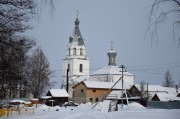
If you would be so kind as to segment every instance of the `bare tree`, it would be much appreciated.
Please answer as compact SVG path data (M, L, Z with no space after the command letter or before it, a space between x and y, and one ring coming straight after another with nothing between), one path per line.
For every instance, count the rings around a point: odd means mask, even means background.
M0 54L1 54L0 57L0 91L5 93L1 93L0 97L3 98L7 97L11 98L15 97L14 98L18 96L17 93L18 92L22 92L21 91L23 84L24 79L25 81L25 75L26 75L24 67L25 67L26 63L27 52L34 46L34 41L23 36L20 37L12 37L14 38L10 40L5 43L0 44L1 45ZM22 97L20 93L20 97Z
M31 71L31 75L30 78L31 76L30 82L32 93L33 93L35 98L39 98L40 96L46 89L48 87L52 84L50 82L50 78L52 75L53 71L51 71L49 67L49 63L42 50L38 47L34 52L30 61L31 61L31 66L29 67Z
M172 79L172 75L168 69L165 74L163 86L168 87L174 87L174 81Z
M140 84L140 95L142 100L144 97L144 96L146 89L146 82L145 81L141 81Z
M51 9L51 11L53 10L54 6L53 0L46 0L43 2L45 0L38 1L40 0L0 0L0 92L4 92L0 94L0 98L17 97L18 91L20 95L20 97L25 97L25 90L29 89L28 88L28 85L27 80L29 77L28 73L24 72L28 72L27 63L26 59L27 60L29 49L33 46L34 42L34 41L22 35L27 30L32 28L32 27L29 23L29 22L34 16L34 15L38 14L38 10L40 7L40 5L44 4L44 3L49 5Z
M180 1L178 0L155 0L152 5L150 11L148 15L148 28L145 35L145 40L149 34L151 41L151 45L153 44L154 40L158 40L158 33L159 29L158 28L163 24L165 24L165 21L169 18L173 19L172 22L172 29L173 37L174 41L178 44L178 48L180 45L180 26L179 28L180 24Z

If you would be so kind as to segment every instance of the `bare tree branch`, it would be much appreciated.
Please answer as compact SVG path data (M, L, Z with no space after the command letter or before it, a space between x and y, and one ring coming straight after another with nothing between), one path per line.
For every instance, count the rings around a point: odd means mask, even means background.
M153 44L154 40L159 40L158 33L159 29L158 29L169 17L173 17L171 15L179 16L180 14L180 2L177 0L155 0L152 5L150 11L148 15L148 27L146 31L144 39L147 39L149 34L150 36L151 44L152 42ZM172 32L174 41L175 39L179 39L180 37L180 30L175 30L175 26L180 24L179 19L180 19L179 17L178 20L175 20L174 19ZM173 4L174 2L174 5L175 3L174 8L168 9L163 9L164 5ZM174 34L179 34L177 35Z

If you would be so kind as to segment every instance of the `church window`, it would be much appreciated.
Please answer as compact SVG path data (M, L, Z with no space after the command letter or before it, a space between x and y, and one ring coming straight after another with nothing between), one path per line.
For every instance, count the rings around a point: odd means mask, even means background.
M73 48L73 55L76 55L76 48Z
M83 65L81 63L79 66L79 72L83 72Z
M80 48L80 55L83 55L83 50L84 49Z
M84 92L83 88L82 90L81 88L81 92Z

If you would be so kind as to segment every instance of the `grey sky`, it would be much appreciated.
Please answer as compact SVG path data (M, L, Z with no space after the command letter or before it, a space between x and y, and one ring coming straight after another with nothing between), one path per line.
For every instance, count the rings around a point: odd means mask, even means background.
M152 45L154 46L150 48L151 44L149 39L144 40L144 36L147 28L147 15L149 8L153 1L154 0L56 0L55 5L56 9L52 19L48 8L43 8L41 17L39 22L35 21L35 28L27 33L39 41L38 43L42 48L50 63L51 70L55 70L55 77L51 80L55 80L59 83L61 81L62 67L62 59L65 58L66 52L66 46L68 43L69 37L72 33L74 29L74 23L76 15L76 10L79 9L80 30L85 42L87 54L87 57L91 59L90 62L90 69L91 73L96 70L103 67L108 64L108 60L107 53L110 49L110 41L114 41L114 49L117 53L116 63L119 65L124 64L129 72L135 75L135 83L138 83L143 80L147 81L150 84L162 84L164 78L164 74L167 69L169 69L173 76L173 81L174 79L176 83L180 83L180 50L171 39L172 33L172 26L168 20L164 25L160 27L159 31L159 40ZM59 88L58 85L55 86Z

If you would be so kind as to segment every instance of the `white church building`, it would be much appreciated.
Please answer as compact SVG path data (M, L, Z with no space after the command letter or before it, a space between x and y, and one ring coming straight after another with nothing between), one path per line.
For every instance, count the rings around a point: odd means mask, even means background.
M122 67L117 65L116 62L115 63L117 53L113 50L113 46L111 43L111 50L107 53L109 60L109 64L91 74L89 74L90 63L90 59L86 57L86 48L84 42L84 40L81 34L79 27L80 22L78 18L79 17L76 17L75 24L75 28L73 34L70 36L68 46L67 44L66 52L67 52L66 56L63 60L63 71L62 78L63 80L62 87L65 88L67 87L67 78L68 80L68 92L71 98L73 94L72 86L82 81L104 82L114 82L114 83L122 77L122 72L123 74L124 84L125 88L128 88L134 85L134 75L128 72L123 68ZM121 83L121 82L122 81L118 82Z
M84 40L81 34L79 27L80 22L78 18L78 16L75 21L75 26L74 31L70 37L69 40L69 42L66 49L67 54L66 55L65 59L63 59L63 72L62 77L63 81L62 85L64 89L65 88L67 87L67 77L68 75L69 85L69 91L68 91L71 97L72 88L71 87L76 83L73 81L81 76L89 75L89 58L86 57L86 48L84 42Z

